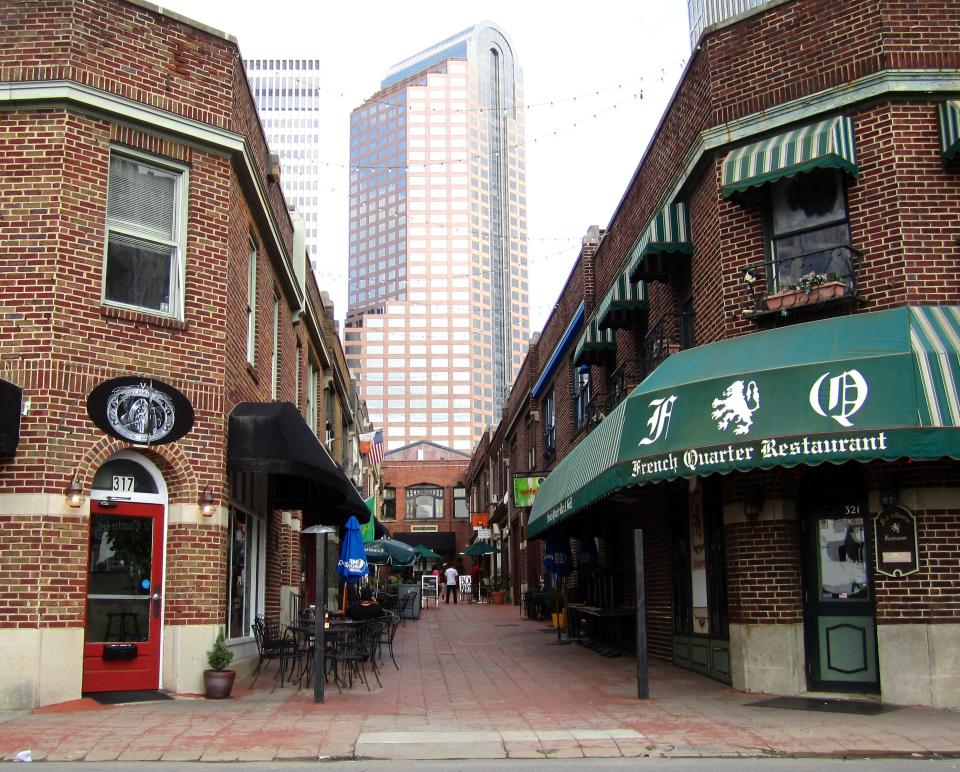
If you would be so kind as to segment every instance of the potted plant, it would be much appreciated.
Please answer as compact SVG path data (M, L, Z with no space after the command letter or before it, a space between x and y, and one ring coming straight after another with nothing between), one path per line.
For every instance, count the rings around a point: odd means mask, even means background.
M210 699L223 699L228 698L232 689L236 675L235 671L226 669L232 660L234 655L226 646L224 642L224 632L221 628L218 634L213 646L207 653L207 661L210 669L203 670L205 692L205 696Z
M503 571L498 571L493 574L490 584L492 602L497 605L502 605L505 601L505 596L510 584L510 579L508 574Z

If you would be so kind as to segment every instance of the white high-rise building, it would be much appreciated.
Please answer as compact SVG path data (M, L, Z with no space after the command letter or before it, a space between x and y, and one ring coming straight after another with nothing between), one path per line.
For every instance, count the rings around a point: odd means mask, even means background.
M392 67L377 93L353 111L351 118L349 290L345 342L348 363L358 375L373 424L384 428L388 450L424 439L460 450L471 450L486 427L496 423L526 350L529 334L529 284L527 264L527 221L522 76L506 34L492 23L480 23Z
M280 157L282 171L280 182L286 200L303 219L306 227L306 246L312 262L317 259L319 240L319 169L321 112L320 99L322 80L329 86L330 72L321 73L319 61L306 59L250 59L244 61L256 104L271 150Z

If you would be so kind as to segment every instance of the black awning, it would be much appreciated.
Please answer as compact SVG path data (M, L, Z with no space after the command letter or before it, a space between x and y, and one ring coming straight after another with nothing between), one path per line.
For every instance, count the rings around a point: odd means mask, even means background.
M316 522L339 525L352 514L365 523L371 514L356 488L334 461L293 404L286 402L261 403L245 402L237 405L229 416L227 452L228 466L234 470L271 475L273 507L279 509L299 509L304 511L306 525Z
M22 390L14 384L0 379L0 454L11 455L15 453L19 440L21 410Z
M456 541L454 532L446 531L416 531L412 532L394 532L392 539L401 541L412 546L422 545L441 554L452 555L456 550Z

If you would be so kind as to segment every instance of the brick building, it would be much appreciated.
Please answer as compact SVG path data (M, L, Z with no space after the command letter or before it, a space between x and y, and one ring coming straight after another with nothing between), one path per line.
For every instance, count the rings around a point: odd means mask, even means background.
M957 235L960 231L960 53L960 8L949 2L774 0L700 7L731 10L729 18L698 19L695 49L663 118L606 230L591 229L554 311L520 371L501 424L475 454L466 477L471 496L504 521L517 596L538 584L545 556L572 552L576 566L569 618L595 636L631 640L639 607L644 614L647 653L750 691L798 694L808 690L879 694L886 702L960 706L960 671L952 654L960 642L960 492L958 488L960 308ZM516 476L545 478L530 509L501 503ZM638 584L633 531L642 531L642 584Z
M308 269L302 221L289 212L253 104L235 39L142 1L34 2L6 5L6 33L0 41L0 141L4 174L0 175L0 518L0 650L8 664L0 678L0 705L23 708L76 698L81 692L162 687L181 692L200 692L205 651L223 626L240 670L256 652L251 627L255 615L281 616L301 591L301 526L367 512L357 488L373 487L358 455L356 434L367 429L336 333L332 308Z
M472 534L464 480L464 473L470 460L467 454L426 441L419 441L385 454L382 466L383 505L380 511L383 525L390 531L392 538L414 545L421 544L440 554L446 562L459 563L458 553L469 544Z

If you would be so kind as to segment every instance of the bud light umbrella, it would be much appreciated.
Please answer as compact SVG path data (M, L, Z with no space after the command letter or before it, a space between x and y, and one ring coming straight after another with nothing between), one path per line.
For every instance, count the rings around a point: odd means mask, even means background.
M351 580L355 581L369 573L369 568L359 524L356 517L352 516L346 521L343 541L336 570L338 575L344 580L343 599L341 606L341 614L346 614L346 603L347 585Z

